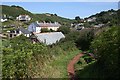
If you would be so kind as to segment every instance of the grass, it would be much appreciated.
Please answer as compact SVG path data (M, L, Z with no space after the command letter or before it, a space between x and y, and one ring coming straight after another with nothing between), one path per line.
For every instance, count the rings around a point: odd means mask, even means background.
M88 66L90 64L94 63L96 61L87 54L83 55L85 56L80 57L79 61L75 64L75 71L84 69L84 67Z
M80 58L79 60L75 65L75 71L83 69L87 64L84 59L85 58Z
M84 60L89 59L91 58L89 56L85 55L84 56L80 58L80 59L75 65L76 77L79 78L104 78L104 75L102 74L104 70L100 70L102 69L104 69L99 66L98 65L95 60L93 60L91 59L92 60L88 63Z
M106 75L105 74L104 67L101 66L97 64L98 63L94 61L94 62L91 63L83 68L84 69L78 70L76 72L76 77L79 78L92 78L90 79L94 78L98 78L101 79L105 78Z
M44 68L42 69L41 74L40 74L42 78L68 78L67 71L67 66L69 62L73 57L81 52L82 51L77 50L75 51L65 53L67 54L62 54L59 56L54 58L56 59L46 64Z

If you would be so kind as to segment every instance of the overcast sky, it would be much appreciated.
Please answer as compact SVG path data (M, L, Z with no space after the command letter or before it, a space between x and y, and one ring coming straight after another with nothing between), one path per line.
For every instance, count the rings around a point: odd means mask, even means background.
M98 13L102 11L106 11L112 9L116 9L114 10L118 9L118 2L4 2L1 4L8 5L15 5L23 7L24 9L29 11L33 13L51 13L56 14L63 17L67 18L71 18L72 19L76 16L81 16L79 17L84 18L94 14Z

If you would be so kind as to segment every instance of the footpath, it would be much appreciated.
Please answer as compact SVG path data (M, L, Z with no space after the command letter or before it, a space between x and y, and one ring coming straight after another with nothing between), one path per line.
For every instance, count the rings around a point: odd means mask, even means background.
M69 62L69 63L67 67L67 69L68 75L70 80L74 80L75 76L75 74L74 65L79 61L80 57L81 57L85 54L81 53L77 55Z

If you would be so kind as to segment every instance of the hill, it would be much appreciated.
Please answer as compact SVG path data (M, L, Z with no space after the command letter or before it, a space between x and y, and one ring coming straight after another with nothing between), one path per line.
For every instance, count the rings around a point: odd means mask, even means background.
M24 15L25 14L30 16L31 18L32 16L32 21L30 22L37 21L47 21L45 22L49 21L54 22L56 21L62 24L63 25L71 25L69 24L75 20L68 19L58 16L56 15L58 14L48 14L50 13L42 14L35 14L30 12L19 6L11 5L13 6L1 5L0 6L1 8L2 6L2 14L4 14L8 16L12 16L15 20L16 18L16 17L22 14Z
M118 24L118 14L120 11L120 10L116 10L110 9L112 10L104 11L103 11L94 15L92 15L87 18L86 19L95 17L96 19L96 24L108 24L109 22L109 25L113 26L111 25L115 24L113 25Z

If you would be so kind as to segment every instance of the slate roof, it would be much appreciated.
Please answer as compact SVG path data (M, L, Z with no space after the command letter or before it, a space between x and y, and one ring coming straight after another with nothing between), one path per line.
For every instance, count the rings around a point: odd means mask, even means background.
M37 34L39 33L34 33L34 34L37 38L39 42L46 43L44 44L50 45L57 42L58 41L62 38L65 38L64 34L61 33L63 32L52 32L48 33L41 33Z
M40 26L35 22L33 23L31 23L28 27L28 31L32 32L36 32L36 27Z
M22 33L27 34L31 34L28 30L21 27L19 29Z
M39 23L39 26L42 27L57 27L61 26L61 25L57 23L58 24L52 23Z

